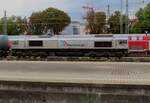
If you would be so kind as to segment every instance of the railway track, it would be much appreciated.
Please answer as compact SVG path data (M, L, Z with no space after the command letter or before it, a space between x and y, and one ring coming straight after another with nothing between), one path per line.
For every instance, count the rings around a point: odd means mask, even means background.
M51 57L51 56L43 58L39 57L27 57L29 56L23 57L18 57L20 58L13 56L8 56L4 58L0 58L0 60L3 60L1 61L5 60L8 61L6 60L11 61L88 61L103 62L150 62L150 57L124 57L120 58L116 57L112 57L108 58L104 57Z

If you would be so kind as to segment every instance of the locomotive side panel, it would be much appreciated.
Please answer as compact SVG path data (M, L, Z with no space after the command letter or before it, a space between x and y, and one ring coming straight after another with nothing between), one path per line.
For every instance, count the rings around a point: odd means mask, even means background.
M131 51L138 51L136 52L140 51L144 51L148 50L148 42L146 41L129 41L130 52Z
M44 48L50 48L57 49L58 47L58 40L47 40L45 41L44 42Z
M128 36L126 35L116 35L114 36L115 44L116 48L121 49L128 49L129 48L128 45Z
M132 52L143 52L147 51L149 47L148 42L145 38L144 40L144 36L130 36L129 39L128 44L129 42L129 51Z
M150 36L144 36L143 39L148 41L148 49L150 53Z
M46 40L42 39L44 40L38 39L36 40L28 40L27 43L27 48L30 49L57 49L58 47L58 41L56 40L50 40L44 39Z
M58 47L62 49L64 48L65 49L87 49L94 48L94 41L93 41L89 39L83 39L85 38L80 39L76 38L78 39L59 39L58 43L59 41Z
M13 49L25 49L26 48L26 44L25 40L11 40L12 48Z
M62 56L60 55L71 56L79 55L82 56L86 55L89 56L108 56L106 57L113 56L121 56L127 52L127 48L128 48L127 44L124 38L122 37L120 37L116 38L111 35L100 35L96 36L86 36L79 38L81 37L51 37L47 38L33 37L26 37L23 39L20 37L16 37L20 39L14 39L16 40L14 43L15 44L12 49L16 51L17 55L23 55L27 56L32 55L40 56L43 55L47 56L49 55ZM17 42L16 42L17 40L19 41Z

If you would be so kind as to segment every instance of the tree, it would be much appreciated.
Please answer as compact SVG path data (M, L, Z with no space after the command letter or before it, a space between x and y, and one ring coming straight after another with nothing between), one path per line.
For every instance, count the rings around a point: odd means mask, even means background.
M96 12L95 15L95 34L104 33L105 33L106 25L106 14L103 12Z
M142 7L136 14L137 19L132 25L131 32L134 33L145 33L145 31L146 31L150 32L150 24L149 26L150 22L150 2L146 7L142 9Z
M122 14L118 11L115 11L110 17L108 21L109 27L110 25L109 32L109 33L116 34L120 34L120 18L123 18L122 19L122 25L123 33L125 33L125 29L126 21L128 18L124 15L120 15ZM123 17L121 17L121 16L122 16Z
M85 18L87 22L86 28L90 34L95 34L93 33L94 29L94 25L95 11L94 10L90 10L89 12L88 10L86 17Z
M37 34L41 35L42 34L44 29L44 26L42 22L43 15L42 17L42 12L33 12L30 18L30 22L29 20L30 24L29 22L31 29L32 30L27 32L31 32L31 33L36 35Z
M16 16L10 16L12 17L8 17L7 22L7 34L10 35L16 35L23 34L25 31L25 26L24 21L25 21L27 20L20 18L22 17ZM4 20L2 17L0 20L0 33L3 33Z
M47 32L49 30L53 31L54 34L59 34L59 32L61 32L69 23L70 25L71 20L69 16L63 11L59 10L55 8L49 8L43 11L37 12L32 13L31 17L30 18L30 23L31 27L33 30L32 32L35 34L43 34L43 32Z
M87 11L87 16L86 17L87 23L86 28L89 32L91 34L98 34L105 33L106 21L106 14L103 12L99 12L89 11L88 13Z

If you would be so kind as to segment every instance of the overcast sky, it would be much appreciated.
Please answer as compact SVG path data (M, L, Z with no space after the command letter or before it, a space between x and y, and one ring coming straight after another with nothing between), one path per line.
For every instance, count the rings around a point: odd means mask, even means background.
M36 11L43 10L49 7L55 7L65 11L66 12L72 17L72 20L76 20L81 21L83 16L85 15L82 7L88 4L92 5L94 6L96 10L106 11L107 10L108 0L0 0L0 14L1 18L3 15L3 11L6 10L7 10L7 15L9 16L13 15L22 16L30 16L33 11ZM149 2L149 0L145 0L145 2L143 5L142 1L144 0L129 0L129 7L130 15L133 16L137 10L141 7L145 5ZM111 13L112 12L115 10L119 10L120 8L120 0L110 0ZM122 0L124 1L126 0ZM125 6L125 3L124 4Z

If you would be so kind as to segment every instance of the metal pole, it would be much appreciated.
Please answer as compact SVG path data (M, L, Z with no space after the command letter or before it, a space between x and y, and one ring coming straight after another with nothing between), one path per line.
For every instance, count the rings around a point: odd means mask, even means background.
M129 11L128 7L129 9L128 0L126 0L126 34L129 34L129 19L128 21L129 15Z
M108 1L108 12L107 10L108 14L108 19L110 16L110 5L109 0Z
M121 6L120 10L121 8L120 13L120 34L123 34L123 17L122 16L123 12L122 14L123 10L123 1L121 0Z
M107 31L109 34L109 29L110 27L108 23L109 23L108 20L109 22L110 14L110 4L109 0L106 1L108 2L107 9Z
M7 35L7 14L5 9L4 14L4 26L3 30L5 35Z

